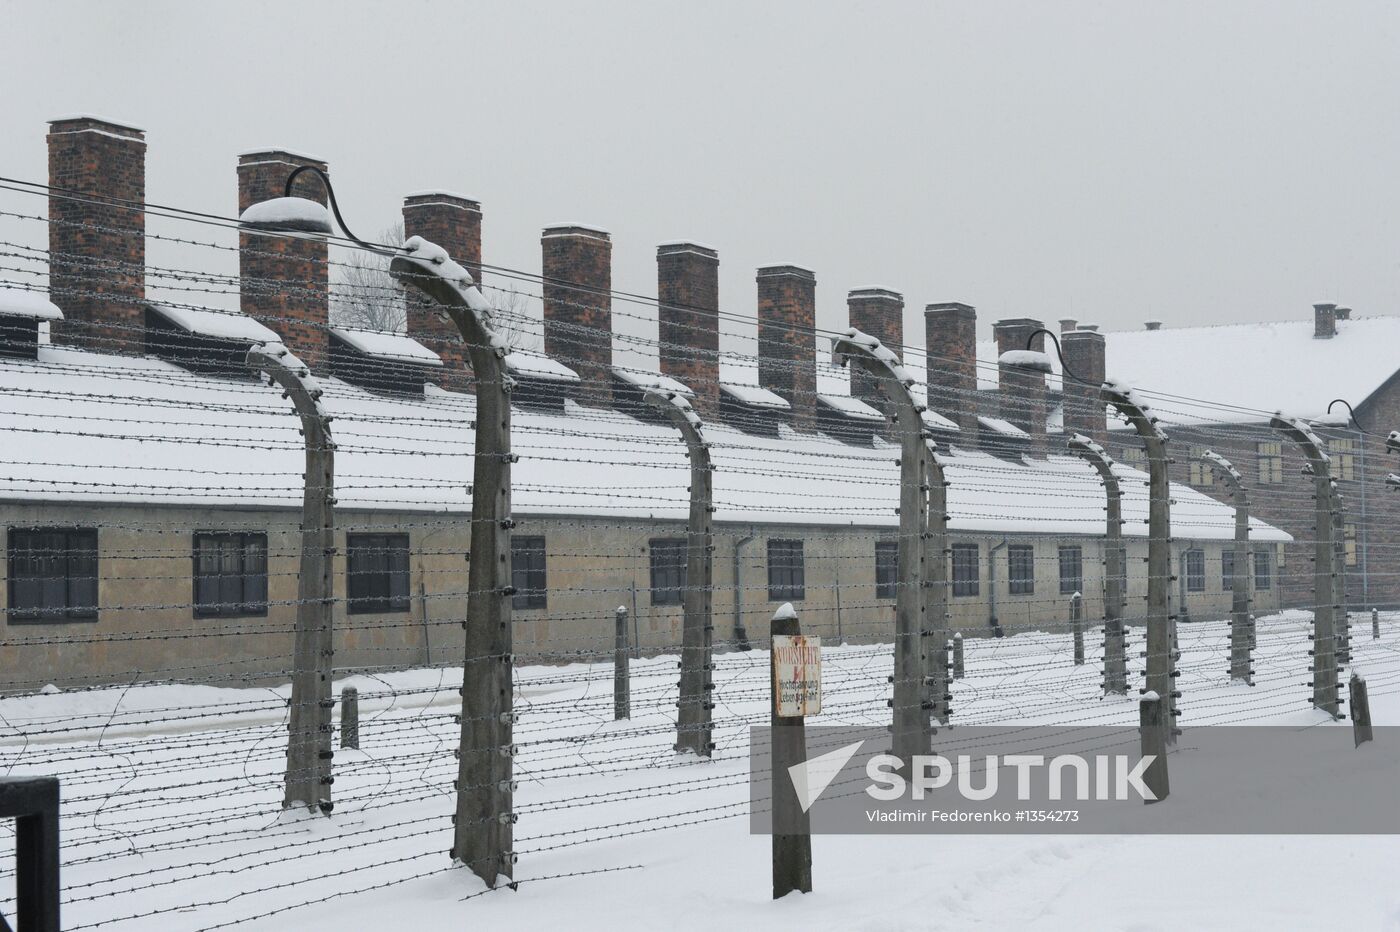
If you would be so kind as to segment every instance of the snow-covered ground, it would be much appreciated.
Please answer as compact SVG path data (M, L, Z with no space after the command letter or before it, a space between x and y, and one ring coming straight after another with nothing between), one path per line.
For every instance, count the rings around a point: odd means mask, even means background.
M460 667L346 679L361 692L361 751L337 751L333 818L280 814L286 690L150 685L0 700L0 764L7 773L57 774L63 779L64 929L216 929L235 925L306 930L471 928L994 928L1081 929L1400 928L1400 894L1392 880L1400 845L1396 836L817 836L813 843L814 894L770 901L769 838L748 833L747 726L767 722L768 654L756 651L717 658L716 759L702 764L673 754L675 657L633 661L633 719L612 722L611 664L518 670L517 889L491 891L448 859ZM1136 724L1135 701L1101 698L1099 665L1073 666L1069 635L1056 632L967 642L967 676L954 684L955 720L964 723ZM1339 727L1308 706L1308 614L1288 612L1260 620L1254 688L1229 684L1227 630L1219 621L1184 626L1180 633L1184 725L1267 724L1291 728ZM890 647L874 644L825 650L822 724L885 724ZM1400 724L1400 615L1390 615L1372 641L1369 616L1354 619L1355 668L1367 674L1376 724ZM13 908L12 839L0 839L0 912ZM1183 789L1161 806L1191 805Z

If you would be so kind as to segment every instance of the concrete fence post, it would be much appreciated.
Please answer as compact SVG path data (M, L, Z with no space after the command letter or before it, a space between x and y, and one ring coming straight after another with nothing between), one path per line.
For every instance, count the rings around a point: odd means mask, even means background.
M1104 628L1104 676L1103 687L1106 694L1127 695L1127 682L1125 631L1123 619L1125 568L1123 564L1121 490L1119 480L1113 469L1114 463L1102 446L1086 435L1076 434L1067 442L1071 452L1088 462L1098 473L1106 495L1106 519L1103 592Z
M965 655L964 638L960 631L954 634L952 643L953 657L953 675L954 679L960 679L964 677L965 667Z
M1164 800L1170 793L1168 773L1167 744L1168 728L1166 728L1164 702L1156 693L1149 691L1140 698L1140 751L1143 758L1151 756L1153 760L1144 771L1143 782L1157 799L1144 801L1148 803Z
M1379 613L1377 608L1372 608L1371 613L1372 635L1373 639L1379 639L1380 635Z
M291 694L289 712L289 737L283 807L318 808L326 814L332 810L333 707L332 684L333 634L333 566L335 550L334 445L330 430L330 418L321 407L322 387L306 365L281 344L256 344L247 351L245 365L268 376L270 384L280 386L300 419L305 451L305 465Z
M619 606L615 611L614 678L614 720L630 719L630 650L628 632L628 609L624 606Z
M810 814L804 809L789 771L807 760L804 716L780 716L778 657L770 640L771 747L772 829L771 849L773 898L777 899L793 891L808 893L812 891L812 868ZM790 603L784 603L772 617L771 636L796 636L801 634L799 619Z
M1249 547L1249 501L1242 475L1227 459L1207 449L1201 458L1213 467L1212 473L1231 495L1235 509L1235 526L1232 551L1234 567L1232 579L1231 655L1229 670L1231 679L1253 685L1252 665L1251 598L1250 594L1252 571Z
M1364 678L1353 671L1349 681L1350 715L1353 725L1354 745L1359 747L1362 743L1373 740L1372 724L1366 683Z
M702 758L710 758L712 750L713 664L713 471L709 445L704 436L702 420L686 398L674 392L649 389L645 395L647 402L659 408L680 432L686 444L690 465L690 502L687 541L687 579L682 593L683 619L676 750L687 750Z
M890 402L889 411L901 445L898 555L892 710L892 751L909 767L916 756L929 754L932 729L930 718L940 715L946 688L946 669L940 677L926 647L926 634L947 621L925 618L931 568L927 565L930 547L929 502L932 475L942 479L923 420L927 406L915 399L910 390L916 381L901 364L897 355L875 338L852 328L832 339L832 360L843 366L850 362L867 371ZM934 534L943 522L941 514L936 520Z
M1314 622L1312 655L1312 704L1336 718L1340 716L1337 652L1336 605L1337 551L1333 544L1336 505L1334 501L1335 487L1330 474L1330 461L1318 436L1301 420L1276 413L1269 424L1299 447L1308 461L1304 471L1314 481L1315 519L1313 609Z
M1070 601L1070 620L1073 642L1074 665L1081 665L1085 664L1085 645L1083 619L1083 598L1081 592L1075 592Z
M511 421L510 395L514 382L506 367L507 345L490 327L492 310L470 274L440 247L415 235L393 256L389 273L404 286L421 291L449 316L461 334L470 359L476 391L476 420L464 662L452 857L467 866L491 888L513 876L514 779L512 595L510 573L512 516L511 511Z
M355 686L344 686L341 691L341 714L340 747L359 750L359 723L358 692Z
M1175 744L1177 711L1174 701L1180 696L1175 689L1175 645L1173 639L1174 617L1169 608L1171 569L1171 539L1169 461L1167 451L1168 438L1158 425L1158 419L1131 390L1110 381L1103 384L1101 398L1124 416L1143 440L1149 466L1149 493L1146 632L1146 690L1160 697L1162 706L1159 718L1168 744Z

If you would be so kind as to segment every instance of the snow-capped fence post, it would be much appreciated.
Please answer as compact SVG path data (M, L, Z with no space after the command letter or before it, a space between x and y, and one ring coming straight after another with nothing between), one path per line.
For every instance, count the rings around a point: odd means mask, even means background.
M1140 698L1140 753L1143 758L1151 757L1152 761L1143 773L1143 782L1156 798L1143 801L1149 803L1165 799L1170 793L1167 754L1167 739L1169 732L1163 700L1154 692L1149 690Z
M953 679L960 679L964 677L965 668L964 639L960 631L954 634L952 643L953 661Z
M775 613L771 621L770 638L771 748L770 784L772 793L772 825L771 848L773 898L777 899L793 891L808 893L812 891L812 869L810 815L797 794L797 788L791 776L792 769L806 763L805 718L801 715L789 716L781 715L779 658L773 639L780 636L799 636L801 632L799 619L791 603L784 603Z
M1149 466L1148 563L1148 584L1146 618L1146 691L1161 698L1161 712L1156 717L1161 723L1167 744L1175 744L1177 709L1174 701L1180 696L1175 689L1175 646L1172 638L1174 617L1169 608L1171 565L1170 483L1168 475L1167 436L1158 425L1158 420L1131 390L1107 380L1101 388L1101 398L1126 418L1144 442Z
M1123 564L1121 486L1113 468L1114 463L1102 446L1086 435L1076 434L1067 442L1071 452L1088 462L1098 473L1106 495L1106 515L1103 596L1104 626L1104 690L1106 694L1125 695L1127 690L1125 635L1123 619L1125 568Z
M358 692L355 686L344 686L341 691L340 744L340 748L359 749L359 725Z
M1072 631L1074 664L1077 666L1085 664L1085 645L1083 619L1083 600L1082 593L1076 591L1070 599L1070 622Z
M925 438L925 455L927 496L922 562L923 572L921 607L923 620L922 643L934 648L926 660L926 686L932 720L947 725L951 714L950 660L948 650L948 584L949 556L947 490L948 485L936 447L932 440Z
M614 689L614 720L630 719L630 682L629 677L630 651L628 633L628 609L624 606L619 606L615 612Z
M322 388L307 366L281 344L256 344L247 351L245 365L268 376L270 384L280 386L300 419L305 451L305 465L293 661L293 673L289 712L289 738L283 807L317 808L328 814L333 805L331 792L333 748L332 696L334 511L334 446L329 425L331 419L320 406Z
M1250 562L1249 537L1250 532L1248 495L1241 474L1226 458L1208 449L1201 458L1212 466L1215 477L1229 492L1234 503L1235 521L1232 555L1234 570L1232 577L1231 652L1229 672L1231 679L1252 685L1251 626L1251 586L1252 566Z
M1313 478L1315 490L1314 604L1313 608L1314 622L1312 655L1312 704L1335 717L1340 717L1336 630L1336 603L1337 551L1333 544L1337 492L1330 473L1330 460L1316 434L1301 420L1276 413L1269 425L1299 447L1308 461L1303 473Z
M712 749L713 684L712 679L713 611L713 469L708 445L703 433L703 423L686 398L675 392L650 389L645 392L646 400L660 409L680 432L686 444L690 465L690 496L687 541L686 582L682 592L683 619L676 750L693 752L697 757L710 758Z
M1353 671L1349 681L1350 715L1353 725L1354 746L1359 747L1362 743L1372 740L1373 736L1366 682L1359 674Z
M900 437L900 494L896 608L892 713L892 752L910 767L915 756L929 754L931 730L930 713L938 714L930 695L941 697L947 694L947 669L940 670L927 655L925 639L934 624L941 630L947 619L926 619L925 585L929 578L926 559L933 548L928 518L932 449L923 421L924 406L909 391L915 380L901 365L898 357L873 337L852 329L833 339L832 356L837 366L852 362L866 370L891 402L890 415ZM940 519L935 527L946 527L946 519Z
M396 280L427 295L453 320L464 340L476 382L475 440L464 664L452 857L467 866L491 887L513 874L513 791L513 676L511 556L511 464L518 458L511 450L510 376L504 362L509 346L490 326L491 308L468 272L439 247L415 235L393 256L389 270Z

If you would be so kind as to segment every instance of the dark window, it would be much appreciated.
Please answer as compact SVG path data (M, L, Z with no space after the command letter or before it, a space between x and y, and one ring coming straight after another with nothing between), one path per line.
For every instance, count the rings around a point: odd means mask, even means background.
M97 588L97 533L95 529L50 528L30 529L13 528L8 535L8 606L10 620L58 621L96 618L98 609Z
M365 613L401 612L409 611L409 536L405 534L352 534L347 537L347 565L348 612L352 614Z
M682 603L682 594L686 585L687 571L688 541L684 538L664 538L649 540L651 591L651 604L656 605L677 605Z
M1029 594L1034 592L1034 550L1032 546L1024 545L1013 545L1008 547L1008 585L1010 594Z
M524 536L511 538L512 560L512 585L515 590L512 600L512 607L522 609L545 608L547 604L547 588L545 538L541 536Z
M801 540L770 539L767 544L768 564L768 596L770 601L792 601L805 599L805 574L803 544Z
M1269 591L1272 587L1272 575L1271 556L1268 551L1260 550L1253 553L1254 566L1255 588L1261 591Z
M1203 592L1205 588L1205 555L1203 550L1193 549L1185 552L1183 556L1184 572L1188 592Z
M876 599L894 599L898 597L898 541L876 541L875 549Z
M953 577L952 594L956 596L975 596L979 594L980 561L980 546L976 544L953 544L952 549L952 573Z
M1077 545L1068 545L1059 547L1060 595L1070 595L1083 591L1082 548Z
M1235 567L1234 553L1232 549L1227 549L1222 552L1222 588L1226 591L1232 591L1234 583Z
M264 533L197 533L195 537L194 570L194 589L195 615L202 616L262 615L267 613L267 539Z

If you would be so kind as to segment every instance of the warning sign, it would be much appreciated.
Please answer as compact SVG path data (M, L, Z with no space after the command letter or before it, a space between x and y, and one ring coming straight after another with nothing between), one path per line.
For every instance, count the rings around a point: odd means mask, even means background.
M777 698L777 715L785 718L820 714L821 698L821 674L820 637L796 635L773 635L772 640L773 660L774 694Z

